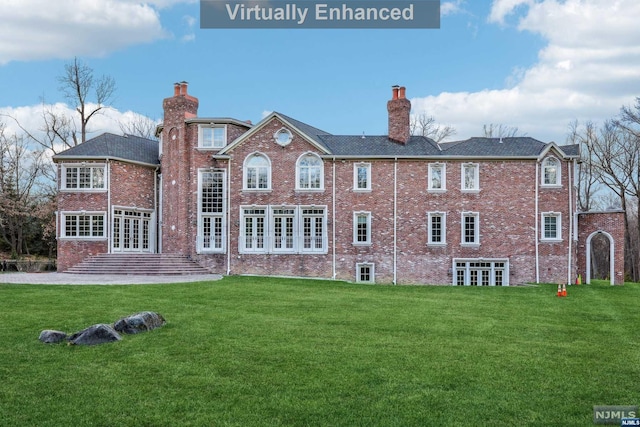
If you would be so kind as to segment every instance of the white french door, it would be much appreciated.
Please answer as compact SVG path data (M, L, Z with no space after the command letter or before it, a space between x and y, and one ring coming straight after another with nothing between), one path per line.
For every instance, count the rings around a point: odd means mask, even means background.
M139 211L135 210L114 209L112 223L112 248L114 252L154 252L152 225L152 212Z

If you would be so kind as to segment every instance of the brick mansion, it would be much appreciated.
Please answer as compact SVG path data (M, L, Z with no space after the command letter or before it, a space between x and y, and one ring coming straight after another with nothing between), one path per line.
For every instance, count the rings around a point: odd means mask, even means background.
M574 182L580 147L542 142L530 137L489 138L479 137L439 144L427 137L410 135L410 103L404 87L393 86L388 106L388 135L335 135L275 111L256 124L222 116L198 116L199 99L189 94L186 82L174 85L173 95L163 100L164 119L158 130L159 141L128 135L103 134L54 156L58 174L57 241L58 271L65 271L89 257L101 254L184 254L213 273L313 277L371 283L507 286L528 283L572 283L578 275L590 280L591 238L604 235L609 241L611 284L623 282L624 236L623 211L578 212Z

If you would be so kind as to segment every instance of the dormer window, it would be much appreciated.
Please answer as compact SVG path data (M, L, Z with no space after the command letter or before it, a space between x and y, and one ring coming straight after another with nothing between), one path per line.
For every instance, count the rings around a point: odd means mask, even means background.
M227 136L226 133L226 126L222 125L201 125L199 128L199 137L198 146L201 148L215 149L224 148L226 145Z

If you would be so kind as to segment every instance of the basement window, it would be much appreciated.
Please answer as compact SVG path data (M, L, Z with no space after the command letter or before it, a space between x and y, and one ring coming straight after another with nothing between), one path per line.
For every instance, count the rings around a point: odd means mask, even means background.
M357 274L356 281L359 283L375 283L375 265L372 263L356 263L356 276Z

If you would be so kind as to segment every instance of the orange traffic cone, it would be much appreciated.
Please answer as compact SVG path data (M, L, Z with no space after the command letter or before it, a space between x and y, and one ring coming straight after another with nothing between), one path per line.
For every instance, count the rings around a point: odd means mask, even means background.
M560 284L559 283L557 291L557 295L558 297L562 297L562 289Z
M565 286L563 283L562 288L562 296L565 297L567 296L566 284Z

